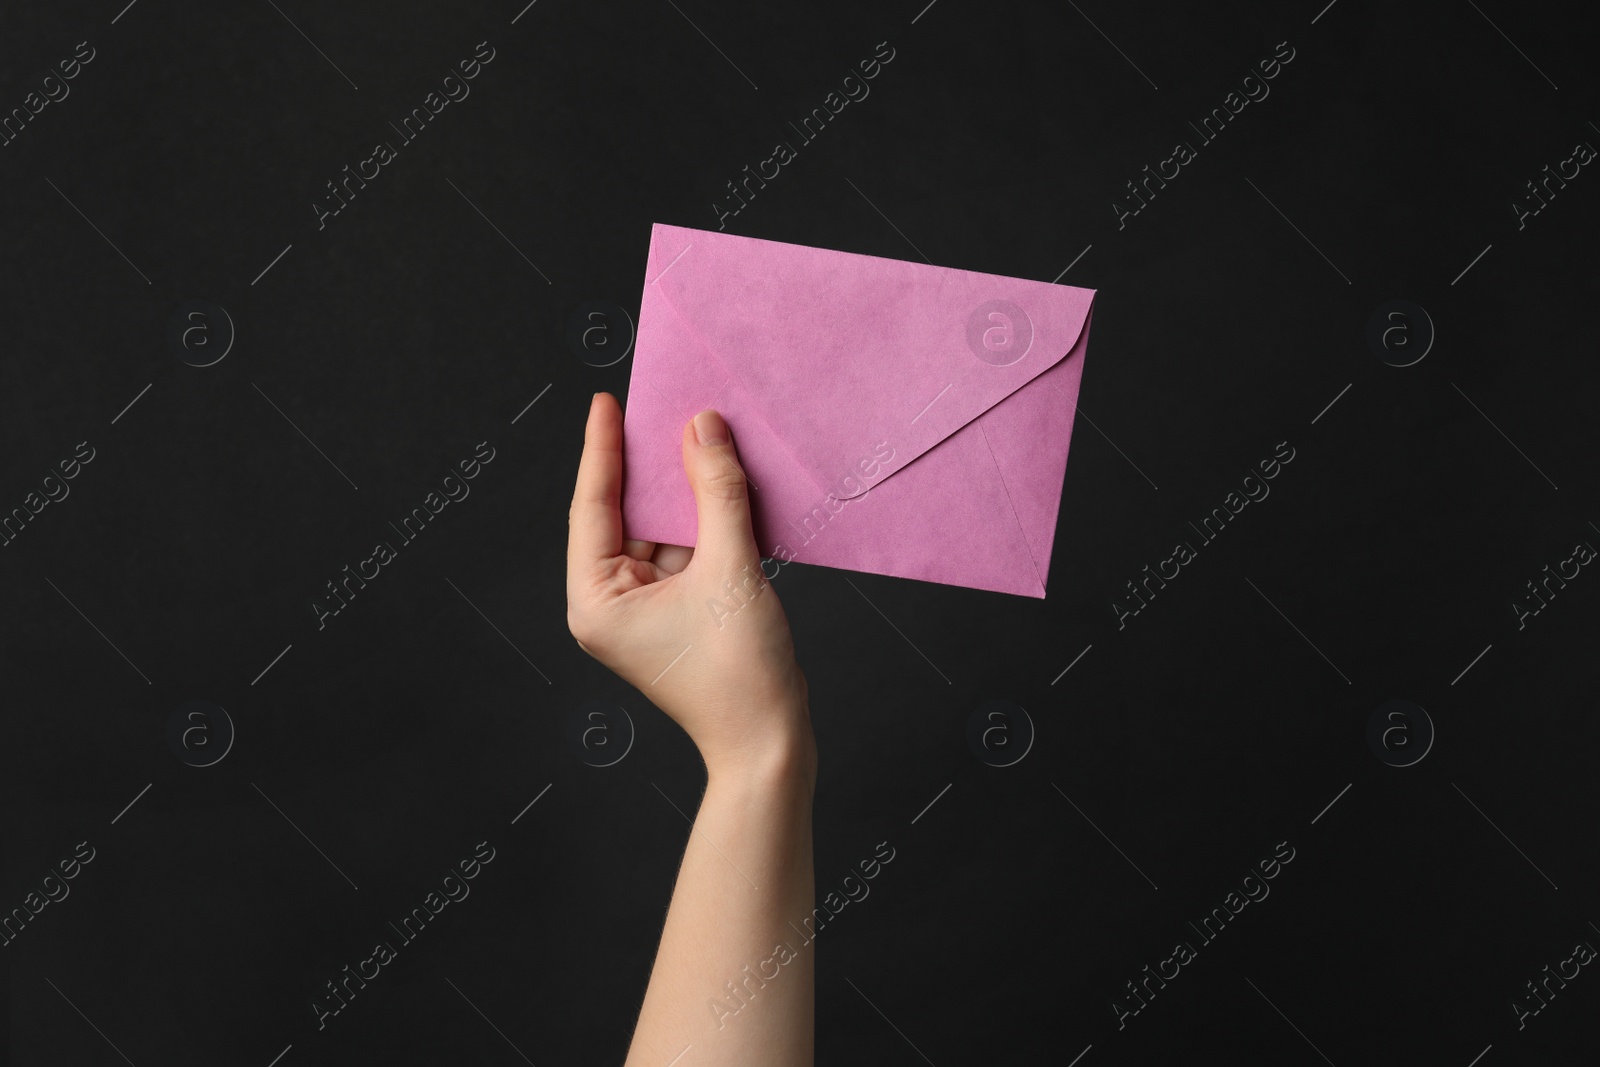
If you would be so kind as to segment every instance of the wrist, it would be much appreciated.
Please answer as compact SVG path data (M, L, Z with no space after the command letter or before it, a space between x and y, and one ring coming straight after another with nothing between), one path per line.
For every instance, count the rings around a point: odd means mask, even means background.
M818 760L817 749L810 725L808 710L803 705L779 719L772 731L759 738L751 738L733 751L702 754L708 771L708 793L713 789L767 794L780 792L799 791L809 800L814 793Z

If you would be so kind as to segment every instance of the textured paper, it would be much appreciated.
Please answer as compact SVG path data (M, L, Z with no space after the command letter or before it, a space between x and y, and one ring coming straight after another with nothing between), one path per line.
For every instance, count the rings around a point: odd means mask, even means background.
M627 537L690 546L696 541L696 508L681 465L681 428L699 409L716 408L728 422L748 478L757 544L767 557L1043 598L1092 313L1093 290L660 224L653 225L625 421L624 523Z

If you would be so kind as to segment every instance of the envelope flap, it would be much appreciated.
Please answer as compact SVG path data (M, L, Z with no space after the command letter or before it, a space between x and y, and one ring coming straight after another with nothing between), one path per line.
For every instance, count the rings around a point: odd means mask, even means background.
M760 401L762 418L819 487L847 499L904 466L1072 353L1092 306L1093 290L658 224L653 227L647 279L746 395Z

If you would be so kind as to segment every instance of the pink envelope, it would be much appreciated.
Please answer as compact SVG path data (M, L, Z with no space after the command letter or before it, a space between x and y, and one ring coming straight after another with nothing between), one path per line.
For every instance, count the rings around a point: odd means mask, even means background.
M689 546L697 537L696 506L681 465L681 428L699 409L714 408L726 417L749 481L756 540L765 557L1043 598L1088 337L1094 290L659 224L653 225L626 413L623 510L626 537Z

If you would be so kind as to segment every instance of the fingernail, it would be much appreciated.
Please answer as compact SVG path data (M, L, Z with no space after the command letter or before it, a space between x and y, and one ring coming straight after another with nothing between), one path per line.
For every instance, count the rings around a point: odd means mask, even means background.
M706 409L697 414L693 419L693 423L698 441L702 446L721 445L728 443L728 437L726 425L719 413L711 409Z

